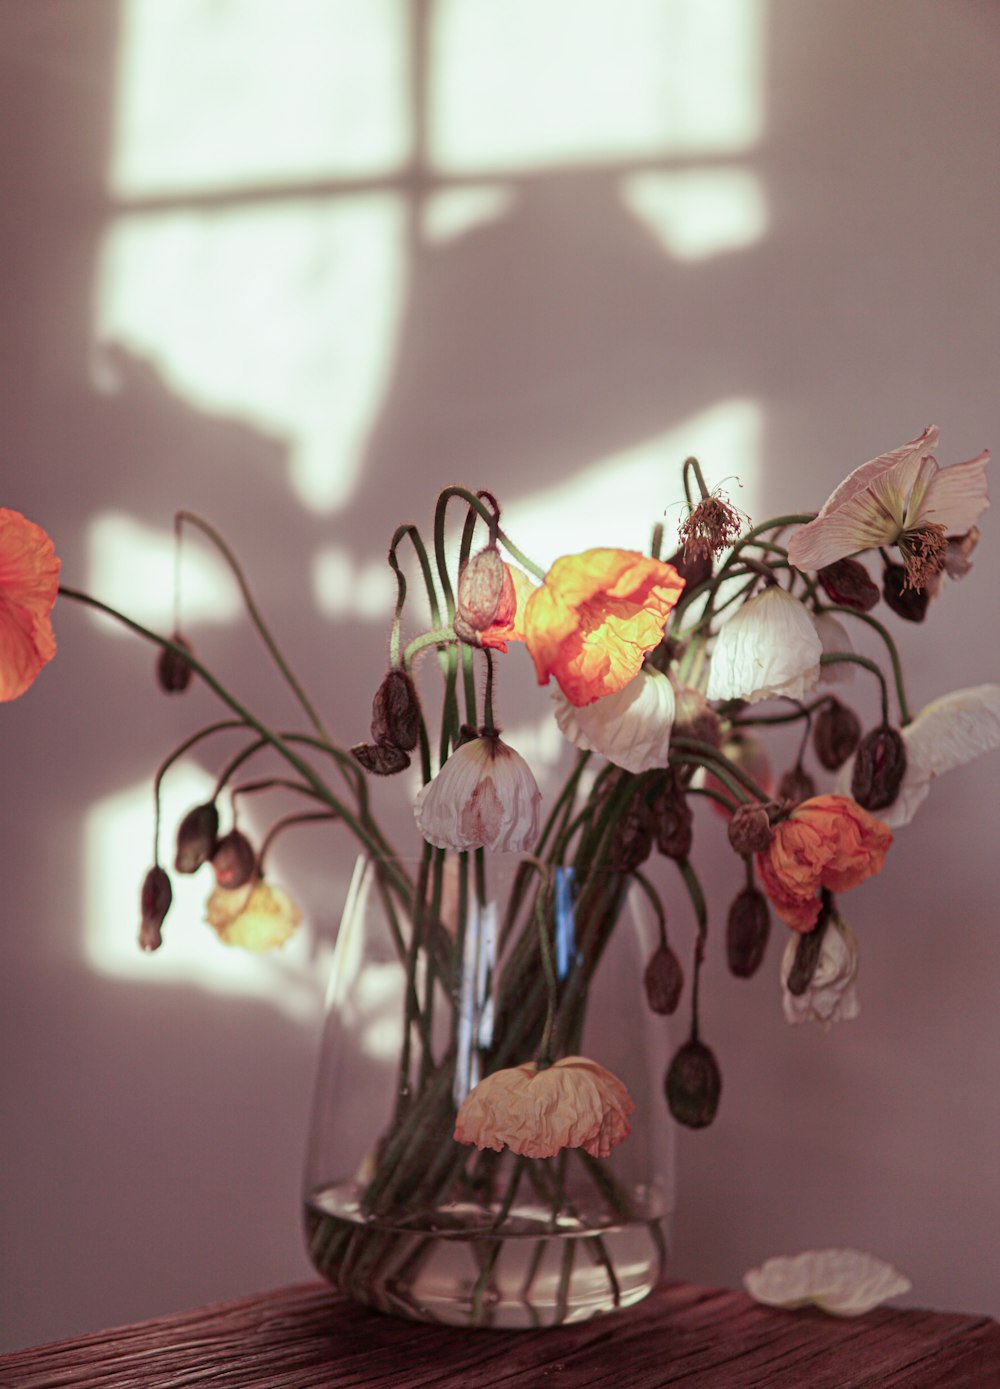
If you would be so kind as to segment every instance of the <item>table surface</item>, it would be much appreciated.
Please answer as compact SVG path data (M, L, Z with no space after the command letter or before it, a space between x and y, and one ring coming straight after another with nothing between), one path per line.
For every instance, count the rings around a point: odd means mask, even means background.
M451 1330L398 1320L354 1305L320 1283L307 1283L0 1357L2 1389L58 1389L62 1386L112 1386L116 1389L307 1389L413 1389L493 1389L644 1389L682 1384L685 1389L973 1389L1000 1389L1000 1325L988 1317L881 1308L855 1319L837 1319L811 1308L788 1312L761 1307L742 1293L668 1282L635 1308L567 1328L514 1332Z

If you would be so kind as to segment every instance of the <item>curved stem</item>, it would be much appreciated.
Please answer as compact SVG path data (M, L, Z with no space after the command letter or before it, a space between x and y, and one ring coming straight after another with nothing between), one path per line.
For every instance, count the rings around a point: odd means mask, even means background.
M891 635L881 622L867 614L848 607L834 605L820 609L823 611L847 615L863 622L877 632L886 646L892 665L900 713L901 723L904 727L912 721L906 697L902 667L897 647Z

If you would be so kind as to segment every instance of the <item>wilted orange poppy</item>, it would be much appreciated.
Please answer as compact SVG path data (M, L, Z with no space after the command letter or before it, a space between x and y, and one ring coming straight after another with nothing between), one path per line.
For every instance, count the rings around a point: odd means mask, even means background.
M30 687L44 664L51 660L57 650L49 617L57 595L60 562L54 553L53 543L45 531L16 511L0 508L0 700L14 700Z
M808 799L797 806L788 819L776 826L772 844L756 858L759 878L779 917L796 931L807 932L814 928L820 909L819 889L840 892L856 886L882 869L885 854L894 839L888 827L847 796L828 794Z
M534 662L539 683L546 684L553 676L572 705L583 706L625 687L640 669L644 654L659 644L665 624L683 589L684 581L672 565L632 551L598 548L558 559L527 602L524 620L525 641Z

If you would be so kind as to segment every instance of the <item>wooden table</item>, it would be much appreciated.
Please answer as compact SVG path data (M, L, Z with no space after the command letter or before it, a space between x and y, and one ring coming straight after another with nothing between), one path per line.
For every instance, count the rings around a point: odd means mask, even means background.
M2 1389L59 1389L63 1386L113 1386L117 1389L332 1389L494 1389L652 1389L681 1384L686 1389L974 1389L1000 1389L1000 1326L990 1318L882 1308L857 1319L834 1319L812 1308L787 1313L760 1307L742 1293L668 1283L636 1308L574 1327L522 1332L456 1331L404 1322L360 1308L314 1282L0 1357Z

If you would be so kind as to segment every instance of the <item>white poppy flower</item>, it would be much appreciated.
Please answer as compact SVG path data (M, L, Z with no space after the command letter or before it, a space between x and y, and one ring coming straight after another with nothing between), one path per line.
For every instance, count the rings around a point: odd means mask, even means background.
M615 765L634 773L667 765L668 746L675 712L675 697L673 687L667 676L655 670L644 667L620 690L584 706L575 706L556 688L553 693L556 721L563 734L578 748L599 753Z
M743 1280L746 1290L756 1301L772 1306L791 1308L814 1304L835 1316L860 1316L890 1298L904 1294L912 1288L910 1281L889 1264L867 1253L851 1249L828 1249L768 1259L761 1267L747 1272Z
M858 953L856 937L849 927L836 921L831 921L824 935L817 964L811 981L802 995L793 995L786 985L793 966L800 936L793 932L787 943L781 965L784 1015L788 1022L795 1024L813 1021L820 1023L827 1031L833 1023L854 1020L861 1010L856 990Z
M719 631L712 654L706 695L710 700L745 699L752 704L775 695L801 699L819 680L822 642L812 617L801 602L777 586L772 586L745 603Z
M907 758L907 766L896 801L878 812L880 820L892 828L908 824L928 794L931 782L941 774L968 763L984 753L1000 748L1000 684L985 684L973 688L952 692L930 703L901 731ZM849 795L854 762L851 756L838 773L837 790Z
M830 613L823 612L814 615L813 620L822 644L822 654L854 653L854 647L844 625ZM854 681L855 667L853 662L837 662L821 666L820 683L825 684L845 684Z
M496 735L475 738L455 750L432 780L420 789L414 802L414 814L421 833L433 846L463 851L481 847L500 852L525 852L533 847L538 837L541 794L527 762Z

